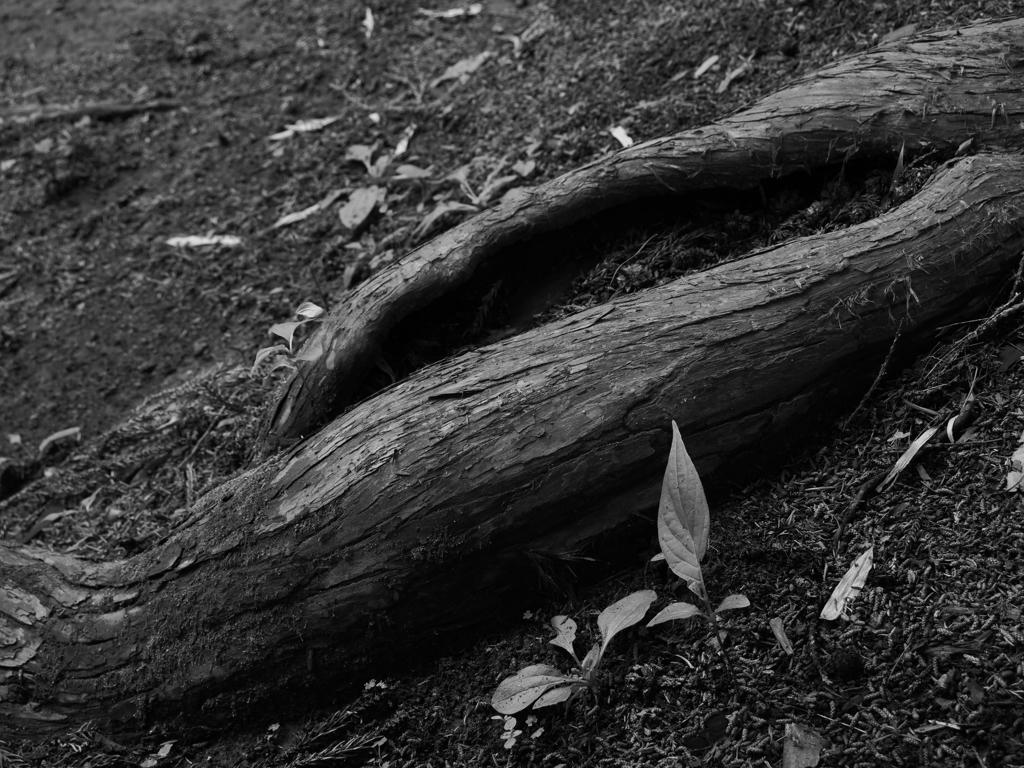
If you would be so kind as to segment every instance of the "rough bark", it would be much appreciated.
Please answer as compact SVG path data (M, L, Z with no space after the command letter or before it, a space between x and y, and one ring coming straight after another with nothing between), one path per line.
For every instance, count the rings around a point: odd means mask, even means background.
M901 149L957 147L972 139L975 145L1023 146L1024 19L978 24L901 40L829 66L713 125L646 142L584 166L546 184L518 193L431 241L347 294L306 345L308 360L301 361L267 414L264 439L269 447L309 436L347 405L358 382L371 363L383 337L403 318L466 281L484 261L498 259L511 244L639 198L719 188L751 188L763 181L831 163L885 157L894 161Z
M556 561L656 503L671 418L677 421L701 473L727 469L741 452L768 450L813 415L822 401L854 392L874 375L900 321L918 330L982 311L1024 248L1024 157L1005 154L955 160L908 204L878 219L838 233L810 237L617 301L427 369L339 417L315 437L210 493L198 502L188 524L155 550L122 562L94 564L34 549L0 546L0 732L37 735L94 721L105 728L137 733L159 721L169 727L217 726L270 698L277 712L318 692L357 686L383 665L436 637L469 636L536 581L530 557Z

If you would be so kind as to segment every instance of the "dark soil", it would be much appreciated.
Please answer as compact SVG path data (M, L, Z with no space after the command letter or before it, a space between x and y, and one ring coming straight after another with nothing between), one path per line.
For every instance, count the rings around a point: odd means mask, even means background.
M48 467L70 476L66 443L42 457L35 446L56 431L77 426L90 449L76 467L116 454L119 470L61 490L61 503L39 512L26 494L0 523L9 536L97 558L130 555L160 539L186 512L192 498L244 464L268 383L247 373L270 328L308 299L328 308L348 287L427 236L420 225L439 202L492 203L508 186L534 184L619 147L607 128L622 125L636 141L711 121L838 57L863 50L908 23L919 30L1020 11L1015 2L756 2L486 2L480 15L446 22L417 12L444 3L372 3L373 32L366 36L366 4L229 0L216 4L193 1L25 2L0 7L0 423L4 454L37 475ZM599 699L519 717L510 737L488 702L497 681L532 662L567 668L568 658L548 644L550 616L568 612L589 632L596 612L634 588L684 595L662 566L642 564L569 599L553 597L514 629L412 678L367 682L366 694L354 704L311 714L269 712L253 729L197 743L122 745L89 728L42 745L0 744L0 765L378 765L780 765L786 723L803 723L827 736L823 765L1024 765L1024 638L1021 634L1024 534L1018 497L1004 491L1007 462L1022 434L1021 369L997 354L1017 333L1013 313L974 340L886 385L850 423L813 437L787 470L744 489L720 488L713 497L711 546L704 571L715 597L744 591L754 606L727 619L735 682L696 621L630 632L614 641ZM608 298L729 257L737 248L682 224L655 241L630 231L570 272L552 277L561 309L545 309L495 289L503 314L479 320L480 340ZM392 151L411 126L416 126L404 161L431 173L423 180L384 179L385 205L354 231L343 224L334 205L297 223L273 229L279 217L372 184L366 166L345 159L354 144ZM891 464L920 430L957 411L973 385L979 415L970 444L931 448L890 492L846 512L860 484ZM876 566L850 620L829 625L814 618L843 569L872 542ZM760 243L845 221L800 221L821 212L807 199L790 199L765 220L741 222L736 241ZM238 235L238 247L179 248L165 242L181 235ZM136 105L116 117L81 109L62 120L45 109L96 102ZM467 78L434 83L450 65L485 52L494 54ZM281 141L268 138L296 121L335 116L337 122ZM780 617L797 653L785 655L767 626ZM750 69L719 93L725 75L746 61ZM691 73L712 54L721 60L698 80ZM378 387L406 370L386 363ZM103 434L130 413L132 429ZM866 186L831 210L874 193ZM466 213L450 213L435 224L448 227ZM176 394L140 402L172 385Z

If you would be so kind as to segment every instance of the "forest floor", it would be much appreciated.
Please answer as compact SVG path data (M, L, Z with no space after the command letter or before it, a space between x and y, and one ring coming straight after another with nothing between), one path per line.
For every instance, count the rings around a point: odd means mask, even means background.
M287 320L304 300L330 307L352 284L516 186L536 184L619 148L614 127L638 141L710 122L841 56L864 51L889 36L1018 12L1013 0L847 2L490 0L475 8L425 1L388 3L159 0L27 0L0 9L0 455L26 473L1 491L59 467L75 440L94 441L150 395L229 370L232 387L209 395L196 419L178 419L173 428L184 447L167 465L141 463L116 479L117 492L89 492L30 526L0 518L0 529L17 539L97 558L129 556L157 542L203 491L241 465L272 379L247 373L273 324ZM267 714L250 728L190 743L155 732L152 743L124 744L90 727L40 745L0 742L0 765L95 766L506 765L583 766L780 765L787 729L797 724L823 736L822 765L1024 765L1023 515L1004 478L1024 431L1024 371L1013 356L1019 327L1009 317L965 348L941 349L888 382L857 415L807 439L806 450L782 471L743 488L720 483L712 491L712 535L705 573L715 595L744 592L753 605L726 620L733 677L697 620L627 633L613 644L599 697L507 721L489 706L497 682L531 662L567 668L568 655L549 644L551 616L568 613L589 635L597 612L632 590L680 591L661 566L642 564L568 596L552 597L503 633L407 677L367 682L364 696L330 711ZM960 410L970 391L977 417L967 442L929 449L893 488L845 513L865 479L888 467L923 429ZM872 544L876 565L849 619L824 623L816 613L847 565ZM238 237L236 244L171 245L171 237ZM796 649L788 655L769 627L776 617ZM281 137L289 124L322 121ZM449 19L427 11L466 10ZM325 204L290 223L281 219Z

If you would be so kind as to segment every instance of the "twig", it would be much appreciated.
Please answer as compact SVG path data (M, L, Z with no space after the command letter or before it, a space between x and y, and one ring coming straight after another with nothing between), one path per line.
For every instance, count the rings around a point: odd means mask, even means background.
M868 401L878 388L881 382L887 373L889 365L894 355L897 343L901 335L904 321L901 319L899 327L898 327L886 357L873 382L854 410L843 425L843 432L847 429L854 419L864 407Z
M978 340L996 324L1010 315L1024 309L1024 253L1018 263L1010 296L996 311L991 314L976 328L953 343L945 354L938 358L932 367L924 376L924 383L928 385L939 367L949 363L970 344Z

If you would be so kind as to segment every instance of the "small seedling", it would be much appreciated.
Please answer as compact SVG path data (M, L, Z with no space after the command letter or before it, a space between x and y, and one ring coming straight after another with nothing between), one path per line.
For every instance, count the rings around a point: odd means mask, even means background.
M492 696L492 707L503 715L512 715L532 705L536 709L571 700L588 690L596 695L597 675L609 643L616 634L640 622L656 598L656 593L650 590L642 590L628 595L605 609L597 618L602 642L595 644L581 662L574 649L577 625L571 618L562 615L553 617L551 623L558 634L549 642L569 652L579 669L578 675L566 675L554 667L544 664L531 665L502 681Z
M322 349L319 344L310 349L305 349L297 356L294 351L295 335L298 329L308 323L319 320L324 313L324 309L309 301L302 303L296 310L294 316L298 319L272 325L268 333L283 339L287 343L261 348L257 353L251 373L255 376L263 363L269 359L274 361L269 373L283 367L291 369L295 368L294 360L314 360L322 354Z
M742 594L728 595L714 610L710 603L700 564L707 548L710 520L708 504L699 476L681 438L677 425L672 422L673 437L669 460L664 477L658 515L658 535L661 552L655 559L664 559L675 574L685 581L689 589L704 603L705 611L686 601L669 604L648 623L648 627L674 620L702 616L711 622L716 642L731 672L731 665L722 643L725 634L719 629L718 616L721 612L750 606L749 600Z

